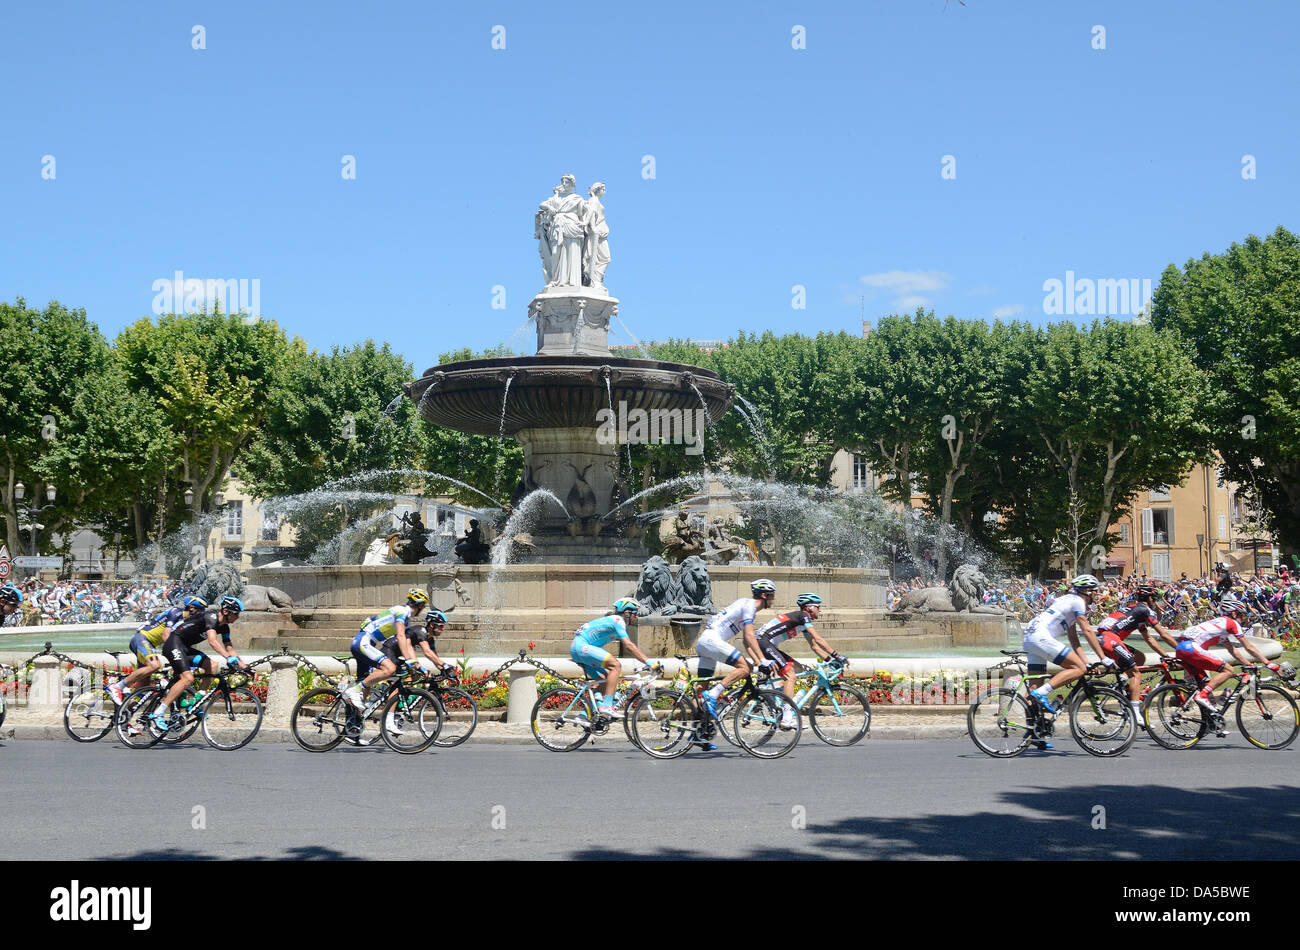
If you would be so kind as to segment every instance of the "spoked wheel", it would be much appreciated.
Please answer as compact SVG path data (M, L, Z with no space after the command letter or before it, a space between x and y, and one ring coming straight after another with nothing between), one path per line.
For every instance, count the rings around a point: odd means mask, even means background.
M717 718L715 722L718 732L726 742L735 747L741 748L740 743L736 737L734 731L733 722L738 702L744 694L742 690L730 695L724 692L717 702Z
M1110 686L1089 686L1075 690L1069 705L1069 724L1075 739L1084 750L1096 756L1107 757L1122 754L1135 742L1138 728L1135 714L1127 696Z
M1195 745L1210 729L1199 705L1192 699L1197 688L1182 683L1162 684L1150 692L1143 704L1143 725L1152 738L1163 747L1171 749L1185 749Z
M152 747L162 740L164 733L157 731L151 723L152 717L161 701L163 694L157 687L139 690L127 697L118 711L114 724L119 740L126 746L139 749Z
M441 703L435 695L421 688L400 690L388 700L381 713L380 733L385 743L394 751L405 754L419 753L427 749L437 740L444 721L444 711Z
M360 716L349 705L337 689L325 687L310 691L302 696L295 705L291 714L291 730L297 743L305 750L313 752L324 752L333 749L344 740L350 724L356 724Z
M793 702L782 693L769 690L763 690L741 697L736 701L732 721L736 740L745 751L759 758L776 758L785 755L797 745L802 731L801 715Z
M652 695L635 697L625 714L631 723L631 732L635 744L650 756L663 759L675 758L688 751L697 732L702 725L701 716L692 696L676 689L658 689Z
M167 745L176 745L188 739L199 728L200 719L193 716L187 716L184 728L171 730L162 735L162 744ZM187 695L193 699L195 692L192 688L182 695Z
M591 734L591 723L595 715L589 696L581 696L581 691L572 687L556 687L541 694L534 706L530 719L532 733L539 744L550 751L565 752L575 750L585 743Z
M205 739L212 747L222 751L231 751L241 748L251 742L259 730L264 715L260 699L246 687L217 688L204 699L197 714L201 717L202 729Z
M472 695L460 688L449 688L441 691L440 698L447 717L434 744L442 748L454 747L466 741L473 733L477 725L478 708Z
M1027 749L1034 734L1031 712L1027 700L1014 690L1006 688L988 689L976 696L968 710L967 721L969 735L977 748L988 755L1001 758L1017 756Z
M1294 698L1282 688L1275 685L1259 685L1255 696L1241 696L1236 703L1236 722L1244 737L1256 747L1273 750L1285 748L1293 742L1300 731L1300 711Z
M64 711L64 720L65 730L72 739L81 742L94 742L106 735L113 727L116 718L117 706L107 688L101 686L90 688L72 697L68 702Z
M868 697L855 687L838 683L818 691L809 707L808 714L810 724L817 737L829 745L845 747L855 744L868 734L871 720L871 711Z

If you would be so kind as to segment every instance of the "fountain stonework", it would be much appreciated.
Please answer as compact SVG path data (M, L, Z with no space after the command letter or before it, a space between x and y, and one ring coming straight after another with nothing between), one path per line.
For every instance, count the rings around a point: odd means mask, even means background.
M529 543L508 560L508 538L494 564L351 565L253 568L249 580L283 589L294 601L293 615L274 636L232 628L238 646L275 648L283 641L304 652L341 652L367 616L402 601L411 586L428 589L433 605L449 613L449 626L437 645L443 656L507 655L527 647L540 656L566 655L574 629L635 591L647 550L626 520L602 519L628 497L620 472L619 444L601 433L600 413L646 412L667 426L712 425L731 407L735 388L704 368L662 361L613 357L607 342L610 322L619 305L602 284L610 253L603 204L604 186L596 183L585 201L575 194L573 177L566 175L552 197L538 207L534 225L547 286L530 302L529 315L536 325L537 349L535 356L468 360L434 366L403 388L427 421L462 432L515 438L525 450L525 476L514 500L521 513L530 504ZM713 601L719 608L748 593L751 580L763 575L777 582L777 607L792 606L796 593L815 590L828 606L817 625L842 651L887 654L952 646L952 638L884 615L886 571L865 568L777 567L734 563L709 565ZM698 617L646 617L631 628L632 638L653 656L689 649L700 624ZM793 646L797 655L807 655L803 642Z

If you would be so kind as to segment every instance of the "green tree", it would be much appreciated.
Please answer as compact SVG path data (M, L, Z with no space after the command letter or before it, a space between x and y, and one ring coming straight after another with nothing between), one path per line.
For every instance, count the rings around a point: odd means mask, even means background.
M1153 297L1152 324L1159 332L1177 332L1190 343L1196 363L1208 377L1210 391L1202 412L1213 427L1213 446L1222 458L1226 477L1259 494L1256 501L1268 510L1282 546L1289 551L1300 549L1300 237L1280 226L1264 239L1252 235L1220 254L1188 260L1181 271L1171 264L1165 271Z

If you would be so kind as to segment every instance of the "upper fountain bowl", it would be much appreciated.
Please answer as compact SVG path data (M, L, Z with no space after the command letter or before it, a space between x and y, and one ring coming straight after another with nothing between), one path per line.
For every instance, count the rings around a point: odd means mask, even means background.
M416 402L423 418L440 426L479 435L514 435L524 430L544 428L594 428L601 424L600 410L644 410L691 411L703 408L707 411L706 426L718 421L731 405L735 388L712 372L696 366L651 360L568 355L495 358L453 362L430 368L422 377L405 385L406 396ZM502 413L507 380L510 388Z

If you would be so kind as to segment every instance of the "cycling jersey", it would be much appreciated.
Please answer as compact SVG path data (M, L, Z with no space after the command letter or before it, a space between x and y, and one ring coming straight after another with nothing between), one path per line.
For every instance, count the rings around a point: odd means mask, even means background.
M757 601L751 597L742 597L731 604L724 610L711 618L704 633L713 635L724 641L728 641L735 637L745 626L754 624L757 610Z
M812 629L812 618L803 610L799 609L785 613L779 614L756 631L756 637L761 648L769 644L774 646L801 634L807 635Z
M372 616L362 628L362 632L370 634L381 640L395 635L398 621L409 627L412 622L412 608L404 605L397 605L382 614Z
M380 646L381 652L389 659L398 664L402 663L404 659L397 636L395 635L384 640ZM431 635L425 626L417 625L406 629L406 637L413 647L430 641ZM422 656L422 650L415 655Z
M574 634L575 639L594 647L601 647L614 640L626 640L629 635L624 620L619 615L611 615L598 618L583 625Z
M1054 599L1049 607L1034 617L1027 628L1039 631L1051 637L1064 636L1078 619L1086 616L1087 605L1082 596L1075 594L1066 594Z
M1148 627L1158 623L1156 615L1148 605L1137 602L1117 609L1101 621L1097 628L1099 632L1110 633L1122 640L1126 639L1134 633L1143 631Z
M137 628L137 634L141 636L150 644L156 647L161 646L171 629L185 617L184 607L173 607Z
M229 624L220 623L218 610L208 610L201 614L183 620L171 629L168 641L177 640L187 648L206 640L206 632L210 629L215 630L224 642L229 643L231 639Z
M1243 631L1235 619L1228 617L1218 617L1201 623L1182 632L1180 650L1183 643L1190 643L1196 648L1202 650L1218 646L1242 646Z

